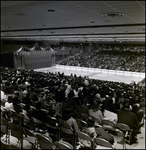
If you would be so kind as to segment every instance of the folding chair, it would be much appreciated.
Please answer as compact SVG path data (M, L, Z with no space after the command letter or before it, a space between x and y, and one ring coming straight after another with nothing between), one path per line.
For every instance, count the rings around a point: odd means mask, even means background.
M122 145L124 150L125 147L124 146L125 142L124 144L124 134L121 130L117 129L113 130L109 130L108 133L112 135L114 139L115 142L113 143L118 143L116 144L116 150L117 149L119 148L117 147L118 145L117 144L123 144Z
M33 120L26 115L22 113L20 113L20 115L23 121L21 122L21 126L26 127L31 130L32 130L34 126L33 125Z
M3 118L1 118L1 135L1 140L5 141L6 143L10 143L10 131L9 127L10 127L6 120ZM2 138L3 137L4 135L4 138Z
M78 118L79 119L76 119L78 125L80 129L80 131L82 131L84 127L88 126L87 125L87 122L83 120Z
M72 145L66 141L60 140L61 141L56 141L54 144L57 150L58 149L74 149Z
M131 137L132 139L132 129L127 125L123 123L117 123L117 128L123 132L124 134L124 147L122 147L126 149L126 142L129 144L131 144L131 139L132 141ZM125 140L126 140L127 141L125 141Z
M10 126L11 132L11 136L12 136L16 138L17 138L18 141L17 142L16 146L21 148L22 150L23 148L23 135L24 131L23 128L20 127L20 126L13 123L11 123Z
M57 119L52 117L50 118L49 116L47 119L47 122L44 122L44 126L46 126L51 138L54 140L52 141L56 141L59 140L59 136L58 123Z
M25 137L22 139L27 141L32 145L32 149L36 149L36 140L37 142L36 136L33 132L28 129L24 127L23 128L25 136Z
M13 122L19 125L20 127L22 123L22 118L20 113L17 113L14 109L13 112L13 116L12 114Z
M5 150L6 149L11 149L9 150L15 149L19 149L17 146L3 142L4 141L0 141L1 143L0 148Z
M109 120L103 119L102 120L102 124L104 129L108 131L109 130L115 130L116 124L113 122Z
M54 147L53 141L52 141L51 137L48 137L40 134L36 134L37 142L37 150L38 148L43 149L53 149Z
M104 146L104 149L109 148L109 149L113 149L112 145L111 144L111 143L104 139L100 138L94 138L95 145L96 143L97 145L96 149L100 149L102 146L102 150ZM100 146L101 146L101 147L100 148Z
M74 146L75 149L76 145L76 138L75 133L71 127L64 121L62 122L58 125L59 133L59 139L61 139L61 138L68 142Z
M40 125L43 126L43 122L38 119L34 117L31 117L32 122L34 127L34 131L37 131L35 132L39 131L39 130L40 126L39 128Z
M93 142L92 142L92 138L89 135L83 132L80 131L76 132L76 134L79 142L81 142L83 144L82 142L85 140L86 140L88 144L87 146L90 146L91 149L93 149ZM85 146L86 146L86 145Z

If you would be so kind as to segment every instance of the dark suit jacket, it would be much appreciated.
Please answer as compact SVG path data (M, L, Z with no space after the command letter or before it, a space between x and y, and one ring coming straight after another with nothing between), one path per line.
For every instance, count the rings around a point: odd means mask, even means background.
M119 111L117 115L118 115L118 123L123 123L127 125L132 129L138 129L140 125L138 121L138 119L135 113L134 113L129 110L122 110L120 111Z
M33 117L38 119L39 120L43 122L46 121L47 115L45 111L39 110L34 110L32 113L32 115Z

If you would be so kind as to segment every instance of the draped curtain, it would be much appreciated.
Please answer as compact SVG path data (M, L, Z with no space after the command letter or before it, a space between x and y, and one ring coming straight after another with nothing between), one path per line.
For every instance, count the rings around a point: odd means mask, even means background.
M14 53L14 59L15 67L18 68L18 67L24 69L34 69L38 68L49 67L53 65L54 63L55 65L55 55L53 55L57 52L55 51L50 47L41 47L37 44L35 44L35 46L29 48L25 46L23 46L15 52Z

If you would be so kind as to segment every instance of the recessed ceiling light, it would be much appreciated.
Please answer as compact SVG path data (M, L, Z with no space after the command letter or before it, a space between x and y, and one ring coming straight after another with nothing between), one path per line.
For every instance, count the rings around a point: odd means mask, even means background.
M114 18L115 17L120 17L124 16L124 13L114 12L104 12L106 13L102 13L101 16L106 17Z
M51 9L46 10L49 12L55 12L55 10Z

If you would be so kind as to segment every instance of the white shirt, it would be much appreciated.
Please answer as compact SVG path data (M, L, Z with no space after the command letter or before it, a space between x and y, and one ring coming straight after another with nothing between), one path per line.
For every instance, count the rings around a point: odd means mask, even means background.
M116 125L117 121L117 118L118 120L117 114L107 110L104 110L104 119L110 120L111 121L115 123Z
M5 104L5 108L8 110L14 109L13 104L13 103L6 102Z
M7 97L3 91L1 91L1 101L7 102L5 101L7 101Z

